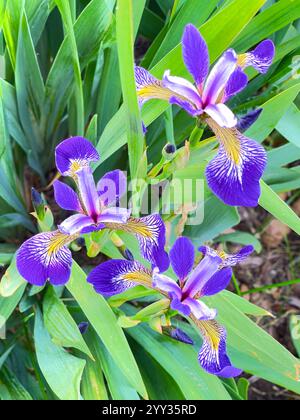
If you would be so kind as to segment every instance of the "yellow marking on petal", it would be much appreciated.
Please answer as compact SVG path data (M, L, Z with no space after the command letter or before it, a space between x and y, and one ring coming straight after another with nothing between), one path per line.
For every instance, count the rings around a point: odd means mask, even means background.
M242 54L238 55L237 63L238 67L241 67L243 69L247 66L248 54L246 53L244 54Z
M223 260L225 260L227 258L227 254L222 250L218 250L220 251L217 251L218 256Z
M125 281L133 282L145 285L146 286L151 287L152 283L152 278L150 274L151 273L143 272L129 272L131 273L127 273L122 276Z
M167 100L168 101L174 94L173 92L166 88L160 85L156 85L154 84L152 85L146 86L138 90L138 95L142 100L157 99Z
M123 231L129 233L135 233L147 238L151 238L153 237L153 233L146 224L139 220L135 219L129 219L127 223L123 224L111 223L105 223L106 228L113 230L118 230Z
M79 171L82 167L78 161L72 161L72 163L70 169L71 171L75 173L75 172Z
M58 252L61 248L70 243L78 237L80 235L74 235L72 236L64 234L58 231L56 234L54 234L52 239L50 240L49 245L47 251L48 255L50 256Z
M228 156L237 166L241 163L241 146L240 141L238 135L239 134L237 130L233 128L234 129L224 128L220 127L212 118L208 118L207 123L216 135L216 136L223 145Z
M194 317L192 317L195 323L199 329L201 333L209 343L211 348L216 352L218 351L221 339L220 325L215 321L214 320L210 321L200 321L198 320Z

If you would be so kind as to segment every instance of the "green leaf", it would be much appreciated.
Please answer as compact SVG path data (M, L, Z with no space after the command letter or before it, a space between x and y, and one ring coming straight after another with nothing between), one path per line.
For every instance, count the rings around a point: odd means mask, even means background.
M276 128L277 131L290 142L299 148L300 148L300 140L299 136L300 128L300 112L298 108L295 104L292 104L283 116L277 125Z
M24 286L25 289L26 284L27 284L23 278L19 273L17 269L16 262L16 257L15 255L10 265L6 271L1 281L0 286L0 295L4 297L9 297L13 295L20 287Z
M296 20L300 17L300 4L298 0L280 0L273 5L256 16L242 32L233 47L239 51L246 50L257 43L273 34L290 23Z
M132 180L136 177L139 164L143 153L144 145L144 139L142 131L142 125L136 90L134 70L134 63L133 46L134 42L133 33L133 9L132 0L118 0L116 25L118 52L122 90L125 110L126 114L127 130L127 137L129 160L130 170Z
M84 135L84 107L83 88L82 83L78 49L77 48L76 39L74 31L72 15L69 1L55 0L56 3L60 11L65 29L66 37L69 43L69 48L71 52L74 72L74 80L76 108L77 131L77 135Z
M138 400L140 399L136 391L130 384L127 378L123 373L118 367L112 358L110 354L103 345L101 341L94 331L89 331L89 342L93 342L93 352L96 360L102 367L108 386L111 395L114 400Z
M116 317L103 297L95 293L91 285L86 282L86 275L76 263L74 262L71 279L67 285L67 288L76 300L88 319L103 342L114 361L127 378L129 382L139 393L142 397L147 397L147 393L145 388L139 371L136 363L126 339L122 330L118 324Z
M261 181L261 186L262 192L259 204L277 219L291 228L295 232L300 236L300 219L297 215L267 184L263 181Z
M292 340L295 348L300 359L300 320L299 316L295 315L292 315L290 319L290 328Z
M262 105L263 111L260 117L254 125L248 130L246 134L250 137L255 139L260 142L264 141L275 128L287 110L288 110L300 91L300 83L297 84L285 90L272 98Z
M81 334L77 325L64 304L58 297L53 287L49 287L43 301L44 322L46 327L52 338L52 341L57 345L63 347L73 347L83 352L91 358L93 357Z
M253 245L255 249L256 252L259 253L262 251L262 246L259 240L253 235L249 233L240 231L235 231L234 233L224 234L219 236L214 240L217 242L221 242L225 243L227 242L240 244L245 245Z
M74 77L72 57L72 53L69 48L69 41L67 36L61 45L50 71L46 83L46 96L45 100L44 115L46 127L46 138L51 138L54 130L63 113L72 92ZM105 1L99 0L92 0L87 6L74 24L74 30L81 68L82 71L86 66L97 54L101 43L105 37L112 21L112 13ZM63 73L64 77L60 77Z
M36 311L34 334L36 353L40 369L53 392L62 400L81 400L80 389L80 383L85 365L85 361L75 357L53 343L49 334L44 326L42 316L40 311Z
M32 400L31 396L23 386L13 372L8 369L4 367L0 373L0 400L11 400L15 401L22 400Z
M17 306L21 299L25 290L27 284L23 284L14 294L8 297L0 297L0 329L3 328L5 323L9 318Z

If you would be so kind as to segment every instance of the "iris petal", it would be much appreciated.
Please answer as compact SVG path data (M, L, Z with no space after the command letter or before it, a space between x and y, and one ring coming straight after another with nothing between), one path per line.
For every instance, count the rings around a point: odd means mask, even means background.
M57 232L51 232L41 233L27 240L20 248L17 255L17 267L20 274L31 284L39 286L43 286L48 279L53 285L63 285L69 280L71 271L72 261L72 255L67 246L74 238L56 231Z
M82 212L82 209L78 195L75 192L72 188L65 184L59 181L55 181L53 185L54 189L54 195L56 203L63 209L71 211L80 212Z
M76 172L78 187L83 206L84 206L85 210L89 216L93 218L96 224L101 209L100 206L100 200L95 184L91 168L85 167Z
M167 101L175 94L169 90L169 89L163 86L161 81L157 79L153 76L145 69L141 67L135 66L135 77L137 93L139 101L140 106L141 106L148 101L152 99L159 99Z
M123 172L119 170L115 170L108 173L101 178L97 185L97 190L101 201L106 208L111 205L118 206L120 199L124 196L127 191L127 179Z
M254 67L258 72L265 74L269 69L273 62L275 55L275 46L272 40L268 39L263 41L252 51L248 53L240 55L238 58L238 64L243 68L250 66Z
M169 254L172 267L176 275L181 281L185 280L192 270L195 260L195 254L194 247L191 241L187 238L182 237L177 239Z
M60 173L65 176L73 176L80 169L84 167L89 167L90 163L93 162L98 161L100 157L97 151L91 143L87 140L81 137L73 137L65 140L56 147L55 155L57 168Z
M258 205L258 201L261 193L260 186L260 180L266 167L267 160L266 153L263 147L253 140L244 136L235 129L221 128L209 119L209 124L215 132L217 137L221 142L218 154L207 166L206 173L208 184L211 189L225 204L233 206L239 206L254 207Z
M62 222L58 227L60 231L64 234L69 235L73 235L77 233L82 233L83 229L90 227L95 225L94 221L90 217L83 214L77 214L69 217Z
M239 376L242 372L241 370L236 368L232 365L227 353L227 334L225 328L212 319L211 321L195 321L196 324L204 340L203 345L199 353L198 358L200 364L202 368L212 375L216 375L221 377L228 378Z
M151 273L144 267L136 261L118 260L111 260L100 265L93 270L92 270L87 279L88 282L92 284L96 292L105 296L111 296L122 293L128 289L140 284L151 287L152 283Z
M198 30L194 25L190 24L185 27L185 29L182 41L183 54L183 58L186 66L188 70L193 77L197 86L201 90L202 85L206 78L208 74L209 68L209 54L207 45L205 41Z
M237 119L231 110L225 105L221 103L214 105L209 105L205 108L205 112L221 127L234 128L237 124Z
M164 223L159 214L154 214L141 218L130 218L127 223L123 224L105 223L106 227L110 229L123 231L135 234L139 242L141 252L143 257L159 268L164 272L165 268L160 267L158 263L163 261L164 265L166 261L160 257L166 252L164 250L165 246L165 236L166 232Z

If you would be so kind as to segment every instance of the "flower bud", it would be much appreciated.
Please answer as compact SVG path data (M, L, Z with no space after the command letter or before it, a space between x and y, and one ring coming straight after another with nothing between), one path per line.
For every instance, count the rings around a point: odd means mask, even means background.
M32 201L33 206L37 216L38 220L43 221L45 217L45 203L42 196L36 189L32 187L31 193Z

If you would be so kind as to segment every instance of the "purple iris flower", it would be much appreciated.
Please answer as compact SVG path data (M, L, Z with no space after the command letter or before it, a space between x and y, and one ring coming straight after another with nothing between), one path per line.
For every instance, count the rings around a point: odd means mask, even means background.
M86 139L79 137L75 137L65 140L56 147L56 162L57 168L61 175L71 177L75 183L78 193L69 186L59 181L54 182L54 193L57 204L63 209L76 213L69 217L60 224L57 231L41 233L27 240L21 247L17 255L17 267L20 273L29 283L41 286L48 280L55 285L61 285L66 283L70 277L72 262L72 255L67 245L84 234L105 229L128 232L134 234L139 242L142 255L151 261L157 261L159 256L164 267L165 227L160 215L156 214L141 218L132 218L128 209L119 207L119 201L127 189L127 180L123 172L118 170L107 173L96 185L92 174L91 163L99 160L99 156L93 145Z
M238 121L236 117L226 104L228 100L245 88L248 82L248 77L243 71L246 67L251 66L261 73L266 73L273 61L275 53L275 48L272 40L265 40L249 53L239 55L232 49L227 50L222 56L209 73L209 54L207 44L195 26L188 24L185 29L182 41L183 51L183 58L188 71L194 79L194 83L180 77L171 76L170 71L166 71L162 80L158 80L146 70L140 67L135 67L136 85L140 106L151 99L159 99L166 100L183 108L192 116L207 124L215 134L220 143L219 154L208 164L206 172L209 187L226 205L256 207L260 196L260 181L266 166L266 153L263 147L253 140L243 135L238 129ZM254 122L260 114L253 114L253 118L248 118L248 125L250 120Z
M238 254L232 255L217 252L207 247L201 247L200 249L204 256L201 262L195 266L195 250L190 240L182 237L176 241L170 252L169 257L173 271L177 277L177 281L166 275L156 266L151 271L137 261L111 260L95 268L88 277L88 282L93 284L95 291L105 296L110 296L121 293L128 289L140 284L159 291L170 299L170 307L186 317L190 317L199 330L203 338L203 345L199 353L199 363L209 373L223 377L231 377L238 376L242 371L233 367L227 354L226 345L227 337L226 330L216 322L217 311L208 307L200 298L217 294L227 287L232 277L232 267L246 258L253 250L252 246L245 247Z

